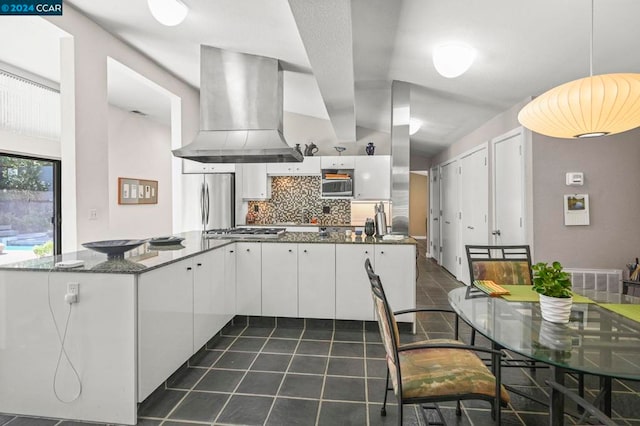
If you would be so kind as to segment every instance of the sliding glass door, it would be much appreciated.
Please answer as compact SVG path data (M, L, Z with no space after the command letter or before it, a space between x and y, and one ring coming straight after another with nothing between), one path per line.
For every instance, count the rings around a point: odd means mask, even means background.
M0 263L3 264L61 253L60 205L60 161L6 154L0 153Z

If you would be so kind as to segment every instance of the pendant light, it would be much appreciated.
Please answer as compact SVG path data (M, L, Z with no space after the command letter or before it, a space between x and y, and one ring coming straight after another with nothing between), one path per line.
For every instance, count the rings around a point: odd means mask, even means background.
M587 138L620 133L640 126L640 73L621 73L593 75L593 40L594 4L592 0L591 5L590 71L589 77L583 78L560 85L546 92L533 100L522 109L518 115L519 122L525 127L537 133L558 138Z
M166 26L175 26L181 23L186 17L189 11L187 6L180 0L148 0L148 6L151 13L157 21Z

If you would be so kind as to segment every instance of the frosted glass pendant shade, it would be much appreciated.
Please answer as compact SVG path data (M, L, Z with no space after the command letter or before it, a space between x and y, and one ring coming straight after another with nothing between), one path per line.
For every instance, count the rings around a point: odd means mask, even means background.
M188 13L188 8L181 0L148 0L148 6L153 16L157 21L166 26L174 26L180 24L186 17Z
M525 127L537 133L558 138L574 138L599 136L623 132L640 126L640 74L629 73L599 75L580 79L563 84L548 91L536 98L524 107L518 115L519 122Z
M450 43L439 46L435 48L432 57L434 65L438 73L447 78L454 78L459 76L466 72L470 67L475 59L476 55L476 50L467 45L459 43Z

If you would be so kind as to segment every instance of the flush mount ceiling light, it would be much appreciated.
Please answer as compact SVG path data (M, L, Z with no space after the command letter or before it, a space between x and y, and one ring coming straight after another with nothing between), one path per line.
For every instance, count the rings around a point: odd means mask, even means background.
M181 23L186 17L188 13L188 7L180 0L148 0L148 6L153 16L157 21L166 26L175 26Z
M640 74L626 73L605 74L593 76L593 0L591 13L590 76L563 84L544 93L525 106L518 115L519 122L527 128L537 133L558 138L585 138L620 133L640 126Z
M410 118L409 125L409 135L413 135L418 132L422 125L422 122L419 120L414 118Z
M435 47L432 58L434 65L439 74L447 78L454 78L459 76L466 72L470 67L475 59L476 55L476 50L466 44L458 43L448 43Z

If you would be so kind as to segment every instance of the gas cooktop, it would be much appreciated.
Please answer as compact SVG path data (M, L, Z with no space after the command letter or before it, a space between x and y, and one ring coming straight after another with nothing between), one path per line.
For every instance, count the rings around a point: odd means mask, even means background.
M285 233L285 228L250 228L239 228L217 229L209 230L204 233L207 238L277 238Z

